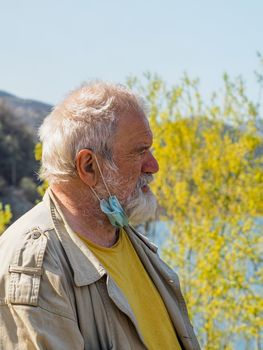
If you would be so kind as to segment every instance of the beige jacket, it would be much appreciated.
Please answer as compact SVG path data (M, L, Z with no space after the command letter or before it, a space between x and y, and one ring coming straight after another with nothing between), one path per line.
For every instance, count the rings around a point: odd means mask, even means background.
M89 350L110 349L122 350L146 349L144 342L133 313L125 297L97 259L72 230L64 224L63 216L55 202L51 192L48 192L42 201L7 229L0 239L0 350L6 350L43 349L48 350ZM185 303L180 290L178 277L157 255L157 248L144 237L129 226L126 231L130 238L140 258L160 293L164 301L177 333L182 349L195 350L200 348L189 320Z

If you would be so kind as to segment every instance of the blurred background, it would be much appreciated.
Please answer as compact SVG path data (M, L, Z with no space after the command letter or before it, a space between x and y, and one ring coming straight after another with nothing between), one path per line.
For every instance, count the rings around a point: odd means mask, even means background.
M39 182L37 178L41 148L37 138L37 129L54 104L61 100L68 91L91 79L100 79L124 84L143 95L149 106L149 119L155 136L154 151L160 165L160 171L155 177L153 189L160 203L156 219L139 228L159 245L160 255L178 272L193 324L203 349L212 350L231 349L250 350L263 348L263 238L263 118L262 114L263 92L263 2L259 0L200 1L156 0L148 1L92 0L0 1L1 61L0 68L0 232L34 205L41 197L47 185Z

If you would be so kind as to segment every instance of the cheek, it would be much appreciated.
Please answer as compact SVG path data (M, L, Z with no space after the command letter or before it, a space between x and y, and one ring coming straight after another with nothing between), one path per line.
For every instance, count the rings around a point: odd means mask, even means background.
M119 194L119 198L125 201L128 198L134 193L136 189L136 184L137 186L140 175L140 172L135 173L134 171L130 170L130 171L124 174L123 175L120 185L118 189Z
M142 162L140 158L139 160L135 160L128 162L122 167L121 176L129 182L136 181L141 174L142 172Z
M118 167L118 175L120 186L120 192L124 195L128 196L132 193L133 193L135 189L139 179L142 173L142 162L143 164L141 157L136 157L136 159L132 159L130 158L120 162L115 162Z
M134 173L127 173L125 177L123 179L123 183L124 191L126 187L127 192L128 191L133 190L135 188L139 178L140 174L138 173L132 172Z

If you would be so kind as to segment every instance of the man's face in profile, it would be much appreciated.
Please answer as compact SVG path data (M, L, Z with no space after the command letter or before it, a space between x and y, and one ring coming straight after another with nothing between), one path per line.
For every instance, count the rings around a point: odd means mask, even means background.
M111 193L117 196L129 216L130 220L133 224L138 224L145 221L154 215L157 206L155 198L148 185L153 179L153 174L157 172L159 168L156 160L153 156L150 149L152 145L152 133L147 119L143 114L137 115L132 114L120 119L113 142L112 153L114 162L118 170L107 169L104 173L105 179L111 190Z

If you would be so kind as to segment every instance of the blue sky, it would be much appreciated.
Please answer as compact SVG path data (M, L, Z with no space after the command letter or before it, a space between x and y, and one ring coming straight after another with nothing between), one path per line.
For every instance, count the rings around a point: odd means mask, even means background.
M177 83L185 70L190 76L201 78L201 90L206 94L220 87L222 74L225 70L232 76L242 74L246 80L250 96L256 99L257 91L254 82L253 72L258 66L256 51L263 53L263 0L214 0L157 0L135 0L131 1L111 0L7 0L0 0L0 29L1 33L0 60L0 88L21 97L37 99L46 102L55 103L61 99L67 91L77 86L83 81L95 78L124 83L127 76L131 75L142 76L143 72L148 71L159 73L169 84Z

